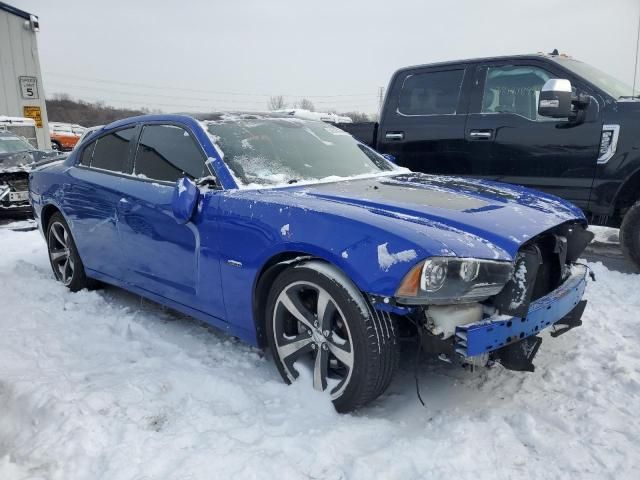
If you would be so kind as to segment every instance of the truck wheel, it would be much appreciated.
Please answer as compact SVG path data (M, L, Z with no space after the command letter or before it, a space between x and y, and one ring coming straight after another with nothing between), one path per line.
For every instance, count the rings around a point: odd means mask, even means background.
M269 295L266 310L266 333L278 369L285 382L291 383L299 377L302 367L309 372L308 377L316 390L327 390L337 412L348 412L360 407L376 398L386 389L391 381L398 359L398 351L393 321L388 313L378 312L370 308L359 291L341 272L327 264L317 261L309 261L287 269L276 278Z
M627 258L631 261L637 271L640 271L640 201L638 201L628 210L624 217L620 230L620 241L623 252Z

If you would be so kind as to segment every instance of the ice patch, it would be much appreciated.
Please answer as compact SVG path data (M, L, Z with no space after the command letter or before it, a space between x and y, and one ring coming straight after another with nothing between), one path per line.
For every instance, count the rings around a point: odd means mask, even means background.
M183 178L181 178L178 183L178 191L179 195L182 195L187 189L186 185L185 184L185 179Z
M415 250L411 249L402 251L395 253L390 253L388 250L388 242L377 246L378 257L379 268L384 271L388 271L390 267L397 263L406 262L413 260L417 257Z
M519 296L510 302L510 309L515 309L521 306L524 301L526 292L526 278L527 270L524 260L518 266L514 273L513 277L518 286Z
M281 227L280 232L283 237L291 235L290 234L290 225L288 224L286 224Z
M349 258L348 252L345 249L341 254L342 258L346 259Z

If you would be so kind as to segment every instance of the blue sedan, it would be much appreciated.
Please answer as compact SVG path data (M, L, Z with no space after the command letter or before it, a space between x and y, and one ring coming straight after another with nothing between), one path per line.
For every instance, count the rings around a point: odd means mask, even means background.
M533 370L532 360L541 342L537 334L549 326L555 336L581 324L587 271L575 262L591 238L582 211L561 199L519 187L479 180L418 174L402 169L332 125L275 115L217 114L202 120L176 115L149 115L114 122L90 134L66 160L36 169L30 176L30 199L47 245L54 277L74 292L101 282L121 287L212 324L253 345L271 348L278 370L286 382L306 377L316 390L325 390L339 412L352 411L382 394L390 383L398 360L399 339L414 338L418 347L460 365L487 365L497 361L514 370Z

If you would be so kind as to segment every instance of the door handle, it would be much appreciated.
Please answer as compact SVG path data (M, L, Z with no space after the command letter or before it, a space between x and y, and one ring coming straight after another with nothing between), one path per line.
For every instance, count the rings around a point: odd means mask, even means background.
M387 132L384 137L388 140L392 140L399 141L404 139L404 132Z
M129 213L132 209L132 204L125 198L121 198L118 203L118 210L123 213Z
M472 130L469 132L469 136L473 139L491 139L493 135L493 131L491 130Z

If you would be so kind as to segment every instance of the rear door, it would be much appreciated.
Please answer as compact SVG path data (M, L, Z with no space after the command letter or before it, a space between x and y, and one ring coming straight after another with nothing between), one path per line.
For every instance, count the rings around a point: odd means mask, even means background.
M388 92L378 132L378 151L393 155L399 165L418 171L429 173L468 173L470 168L467 156L465 141L465 126L470 89L473 78L469 76L467 66L463 64L449 65L443 66L422 67L397 73Z
M218 259L203 252L201 225L199 215L185 224L179 224L172 214L172 199L176 181L184 175L194 179L210 174L205 164L206 157L190 131L181 125L166 123L149 123L143 125L134 157L133 175L121 185L121 196L118 200L119 229L131 284L172 300L223 318ZM216 200L208 192L202 201L207 203ZM207 233L215 229L215 225L207 225ZM200 287L207 284L208 291L204 293Z
M589 88L548 62L522 59L495 61L479 64L475 75L474 88L465 132L469 156L473 163L471 175L527 186L563 197L583 208L587 207L591 185L595 170L600 138L601 126L598 102L593 98L584 123L572 125L564 119L551 119L537 114L537 104L541 88L549 78L568 78L578 92L590 94Z
M79 155L80 162L70 169L69 174L76 179L68 187L62 200L66 217L71 221L74 238L85 267L121 281L125 281L126 269L122 254L122 248L117 229L117 205L120 198L120 184L131 171L130 159L139 127L132 125L101 136L84 147Z

